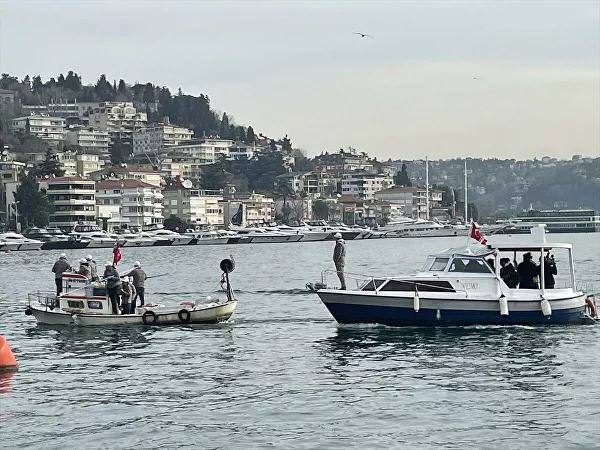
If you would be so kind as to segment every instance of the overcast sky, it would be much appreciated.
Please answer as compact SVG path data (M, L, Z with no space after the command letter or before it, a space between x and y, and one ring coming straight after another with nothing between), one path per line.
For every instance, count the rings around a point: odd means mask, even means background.
M351 146L381 158L509 157L519 159L546 155L568 159L574 154L600 156L600 10L598 1L362 1L129 1L53 1L0 0L0 70L19 76L41 74L43 79L73 70L82 75L84 83L93 83L102 72L110 79L156 83L196 95L202 92L210 96L213 108L234 116L237 123L253 126L256 131L276 138L288 133L294 145L306 149L309 155ZM374 40L353 35L354 30L374 35Z

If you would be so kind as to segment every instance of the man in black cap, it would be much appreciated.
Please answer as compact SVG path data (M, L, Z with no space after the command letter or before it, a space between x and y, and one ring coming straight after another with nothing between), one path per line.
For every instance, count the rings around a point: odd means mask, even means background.
M517 270L520 280L519 288L524 289L539 289L539 286L537 282L534 278L540 276L540 270L538 266L533 262L531 252L528 252L523 255L523 261L518 265Z

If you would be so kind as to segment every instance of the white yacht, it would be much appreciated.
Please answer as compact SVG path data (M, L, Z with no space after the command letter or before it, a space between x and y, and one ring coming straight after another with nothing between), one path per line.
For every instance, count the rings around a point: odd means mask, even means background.
M132 227L127 229L116 229L112 236L119 240L124 247L144 247L162 245L171 245L172 243L169 239L150 236L151 235L146 232L139 231L139 229Z
M293 227L285 225L278 225L271 227L264 227L268 231L273 231L291 235L299 235L303 236L300 240L303 242L310 242L327 240L331 235L331 233L326 231L318 231L312 230L308 227Z
M33 239L29 239L20 234L12 232L8 232L4 233L0 233L0 251L13 251L36 250L40 249L44 243L43 241Z
M237 233L241 238L239 243L272 243L295 242L300 241L304 236L300 234L288 234L278 231L268 231L264 228L252 227L243 227L230 224L228 229Z
M236 243L240 239L236 232L224 230L199 230L189 229L183 234L192 238L191 244L206 245L226 244L231 243Z
M89 241L87 248L111 248L115 246L117 239L113 238L105 231L96 225L82 224L77 224L69 234L76 239L83 239ZM122 246L125 242L125 240L118 239Z
M333 235L338 232L342 234L343 239L347 241L355 239L361 235L363 231L358 231L347 227L342 224L331 224L322 220L317 220L313 221L307 221L302 225L313 231L318 231L330 233L329 234L328 240L333 239Z
M192 237L180 234L160 227L156 224L149 225L145 225L142 227L142 231L148 233L152 237L171 240L171 245L177 246L178 245L189 245L193 239Z

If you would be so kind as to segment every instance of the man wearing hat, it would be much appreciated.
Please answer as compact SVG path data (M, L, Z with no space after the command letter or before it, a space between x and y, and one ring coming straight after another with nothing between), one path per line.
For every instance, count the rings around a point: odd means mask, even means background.
M131 277L133 281L133 285L135 289L136 293L132 301L132 307L135 309L138 296L141 302L140 307L143 307L145 300L144 296L145 290L145 281L147 278L145 271L141 267L140 261L135 261L132 270L126 275Z
M334 234L334 238L336 241L333 254L333 259L336 269L338 277L340 281L341 285L340 289L345 291L346 286L344 274L345 260L346 251L345 248L345 242L343 238L341 233L337 232Z
M91 281L98 281L97 269L96 264L92 257L92 255L87 255L86 260L88 264L89 270L90 268L91 277Z
M540 275L540 270L538 266L533 261L531 252L528 252L523 255L523 261L518 265L517 270L520 280L519 288L524 289L539 289L538 282L534 279Z
M78 274L83 275L89 280L91 280L91 273L90 268L88 262L85 258L81 258L79 261L80 267L79 265Z
M112 306L113 314L119 314L119 301L121 286L121 281L118 273L112 262L106 262L104 274L103 278L105 279L107 292L111 302Z
M61 253L58 260L53 265L52 271L55 275L56 293L57 296L61 294L62 290L62 273L71 271L71 266L68 261L65 253Z

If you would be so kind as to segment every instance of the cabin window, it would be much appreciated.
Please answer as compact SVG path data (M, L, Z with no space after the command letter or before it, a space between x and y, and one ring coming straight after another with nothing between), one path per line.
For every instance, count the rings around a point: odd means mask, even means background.
M428 271L431 266L433 263L435 258L431 257L429 257L423 266L421 271L424 272Z
M71 308L82 309L84 308L84 304L83 301L78 301L68 300L68 307Z
M482 259L470 258L462 257L464 258L456 258L453 260L449 270L449 272L476 273L491 273L491 270L488 264Z
M443 271L448 263L449 259L450 258L435 258L435 259L429 270L432 271Z
M103 306L101 301L88 301L88 308L93 309L102 309L103 307Z

